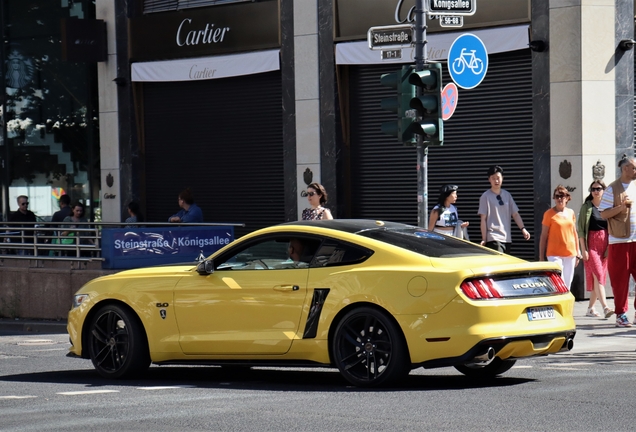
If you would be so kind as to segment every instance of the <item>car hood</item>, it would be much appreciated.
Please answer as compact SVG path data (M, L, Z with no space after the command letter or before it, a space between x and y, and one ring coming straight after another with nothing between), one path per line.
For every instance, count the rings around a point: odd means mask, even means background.
M560 269L559 265L549 262L530 262L508 255L501 255L460 257L452 258L430 258L431 264L434 268L444 269L467 270L476 275L506 272L533 271L547 270L551 271Z
M195 268L197 264L190 263L186 264L170 265L165 266L149 267L122 271L108 277L120 277L143 276L154 276L152 277L188 272Z

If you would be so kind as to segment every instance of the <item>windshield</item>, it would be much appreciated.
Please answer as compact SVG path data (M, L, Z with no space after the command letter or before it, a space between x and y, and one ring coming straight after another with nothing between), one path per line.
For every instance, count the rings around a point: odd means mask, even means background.
M421 254L429 257L440 258L444 258L481 255L499 255L499 253L491 250L479 247L470 243L465 242L450 236L441 235L421 228L407 228L403 229L372 229L359 232L356 234L377 240Z

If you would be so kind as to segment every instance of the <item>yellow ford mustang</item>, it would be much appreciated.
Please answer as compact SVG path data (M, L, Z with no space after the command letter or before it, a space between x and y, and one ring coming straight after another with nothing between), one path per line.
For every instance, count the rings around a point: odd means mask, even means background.
M295 221L261 230L233 242L199 264L159 267L125 271L91 281L76 293L67 325L72 344L69 355L90 358L100 375L113 378L131 377L147 369L150 364L177 364L335 366L348 381L357 386L387 385L405 377L412 368L453 366L464 374L479 377L493 377L510 369L517 359L572 349L575 327L572 314L574 300L552 262L533 263L498 253L467 242L398 223L362 220Z

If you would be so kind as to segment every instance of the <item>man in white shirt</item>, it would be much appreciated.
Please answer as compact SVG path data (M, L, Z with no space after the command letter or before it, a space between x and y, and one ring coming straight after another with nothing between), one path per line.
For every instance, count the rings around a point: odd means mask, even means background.
M496 165L489 168L487 172L491 188L483 193L480 199L478 214L480 215L481 221L480 225L482 238L481 245L508 254L510 253L510 246L512 241L511 230L511 218L514 219L522 234L525 240L529 240L531 236L524 225L517 206L510 193L501 188L503 181L503 170L501 166Z
M616 327L633 327L627 315L628 307L629 279L630 275L636 279L636 212L631 212L632 200L636 198L636 158L624 155L617 165L621 170L621 176L615 181L608 185L603 194L599 207L601 217L608 220L609 241L608 256L608 270L614 295L616 322Z

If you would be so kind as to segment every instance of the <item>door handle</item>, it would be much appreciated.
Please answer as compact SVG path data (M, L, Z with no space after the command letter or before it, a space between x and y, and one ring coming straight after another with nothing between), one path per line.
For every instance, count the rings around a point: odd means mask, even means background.
M297 285L279 285L274 287L274 290L286 292L284 291L297 291L299 290L299 286Z

